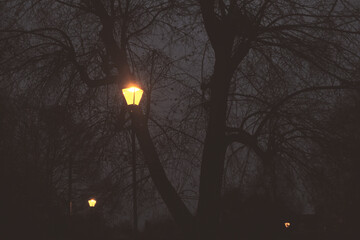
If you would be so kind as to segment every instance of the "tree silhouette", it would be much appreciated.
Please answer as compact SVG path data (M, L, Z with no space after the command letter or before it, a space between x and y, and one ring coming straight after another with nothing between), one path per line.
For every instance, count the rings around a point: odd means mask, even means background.
M279 177L288 178L294 186L303 185L314 172L310 149L314 139L327 137L318 119L326 114L326 110L334 106L334 96L342 89L360 87L355 80L358 75L359 51L359 6L351 1L315 1L303 3L298 1L214 1L104 1L23 1L5 2L1 7L7 10L1 30L2 66L2 85L16 94L34 94L33 102L66 106L75 122L86 122L91 141L86 143L104 159L110 156L110 146L116 146L116 141L126 142L129 119L124 102L119 106L119 90L129 79L140 78L146 88L145 107L132 112L131 116L148 173L172 216L187 237L201 239L220 239L219 230L222 189L232 179L241 183L244 176L251 181L256 178L256 188L263 188L271 201L277 201L286 189ZM199 190L193 196L198 199L196 214L189 203L184 201L184 190ZM196 179L193 184L188 178L181 183L176 179L177 173L168 166L180 167L182 176L187 174ZM249 173L243 160L256 167L256 177ZM243 169L231 174L227 172L236 162ZM165 87L174 89L172 94L180 96L168 99L171 94L161 92ZM179 165L177 157L188 162ZM123 143L120 151L126 149ZM165 109L171 113L161 113Z

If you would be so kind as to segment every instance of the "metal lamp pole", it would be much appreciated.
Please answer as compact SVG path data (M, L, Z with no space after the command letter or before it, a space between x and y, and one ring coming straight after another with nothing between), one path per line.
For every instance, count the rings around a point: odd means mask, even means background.
M69 216L72 216L72 158L69 159L68 178L68 195L69 207L68 205L69 209Z
M131 138L132 140L132 179L133 197L133 221L134 231L136 235L138 231L137 227L138 227L137 208L137 187L136 180L137 182L136 175L136 154L135 137L134 124L132 120Z

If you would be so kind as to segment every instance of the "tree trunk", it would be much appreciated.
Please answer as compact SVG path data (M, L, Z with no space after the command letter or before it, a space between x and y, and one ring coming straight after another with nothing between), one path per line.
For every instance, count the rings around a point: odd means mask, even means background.
M267 197L273 202L277 201L276 200L277 184L276 180L275 164L275 160L273 156L263 160L263 169L264 167L263 174L263 185L265 189Z
M219 224L221 191L224 163L226 148L225 132L226 120L227 100L229 84L232 76L232 71L229 71L228 62L223 60L217 60L215 63L213 78L211 84L211 93L209 119L203 152L200 180L198 211L198 239L205 239L210 240L219 238Z
M141 109L139 107L135 107L131 109L131 114L132 120L134 124L134 129L146 163L150 173L151 178L160 194L170 213L179 227L180 227L184 234L187 239L192 239L194 236L195 226L195 222L194 218L168 179L159 158L152 140L147 126L147 122L145 116L141 113Z

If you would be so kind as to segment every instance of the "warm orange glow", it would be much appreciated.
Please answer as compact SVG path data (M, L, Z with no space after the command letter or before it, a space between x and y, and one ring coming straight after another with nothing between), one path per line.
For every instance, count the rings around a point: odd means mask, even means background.
M291 224L289 223L291 222L286 222L284 223L285 227L285 228L289 228Z
M93 199L89 199L88 202L90 207L95 207L96 203L96 200L92 198Z
M128 105L139 105L141 98L143 94L143 90L136 87L130 87L122 90L123 94Z

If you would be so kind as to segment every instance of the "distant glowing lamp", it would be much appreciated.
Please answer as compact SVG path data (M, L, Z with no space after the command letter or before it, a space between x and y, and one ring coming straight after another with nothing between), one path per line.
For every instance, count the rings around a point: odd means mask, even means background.
M92 198L93 199L89 199L88 202L89 206L93 208L93 206L94 208L96 204L96 200Z
M139 105L141 98L143 94L143 90L139 88L133 86L128 88L122 89L123 94L127 103L127 105Z
M284 224L285 228L289 228L291 224L289 223L291 222L285 222Z

